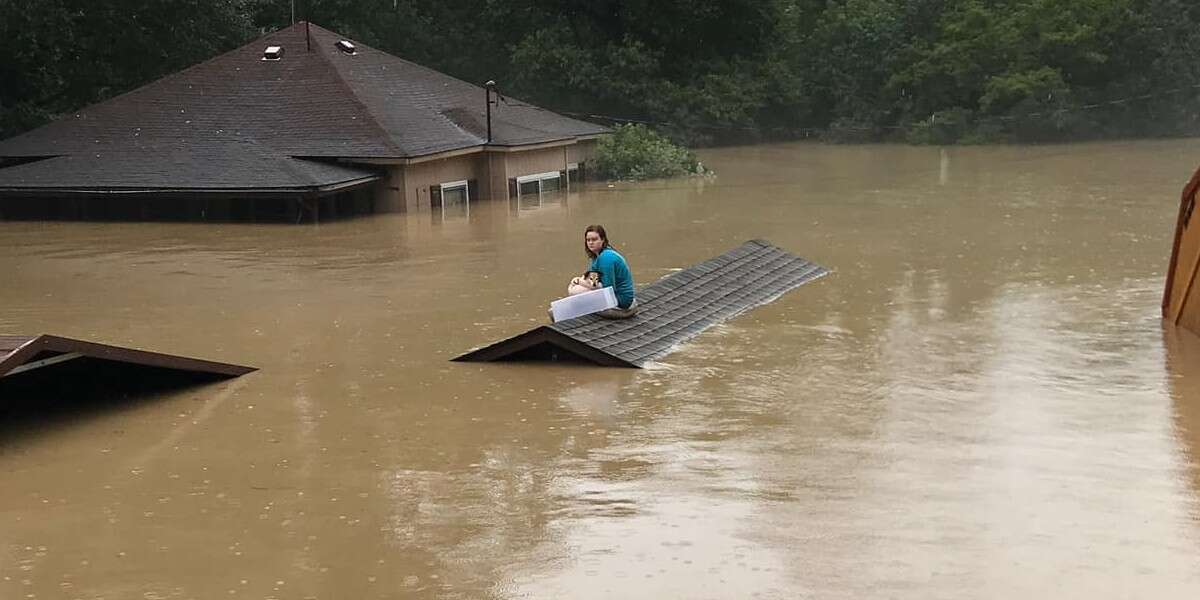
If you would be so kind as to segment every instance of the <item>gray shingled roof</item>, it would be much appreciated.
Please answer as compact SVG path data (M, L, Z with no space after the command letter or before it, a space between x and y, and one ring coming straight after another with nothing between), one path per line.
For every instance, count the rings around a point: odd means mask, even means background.
M335 185L375 175L367 168L306 163L294 159L375 159L408 158L485 145L484 89L357 43L356 55L344 54L334 45L344 37L314 25L310 26L312 51L306 51L304 23L265 36L247 45L104 102L89 106L46 126L0 142L0 158L41 157L71 157L71 161L42 161L0 169L0 190L31 187L114 186L175 189L240 188L262 175L262 186L304 188ZM605 132L604 128L512 100L493 107L493 145L508 146L575 139ZM281 45L285 51L279 61L261 60L267 45Z
M761 240L752 240L728 252L663 278L636 291L640 312L630 319L614 320L588 315L538 327L522 334L467 353L452 360L459 361L484 361L533 359L570 355L608 366L639 367L672 351L676 346L711 326L775 299L790 290L828 274L828 270Z
M102 189L113 191L222 191L257 192L294 191L298 188L317 190L372 181L381 177L375 172L346 165L294 158L268 153L240 152L230 145L225 152L198 161L192 153L179 149L156 153L142 150L131 152L104 151L91 154L75 154L22 164L0 170L0 191L69 192Z

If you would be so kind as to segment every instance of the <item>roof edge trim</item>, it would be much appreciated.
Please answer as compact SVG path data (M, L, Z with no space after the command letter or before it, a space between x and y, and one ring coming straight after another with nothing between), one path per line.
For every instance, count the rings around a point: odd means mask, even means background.
M355 157L349 156L337 157L341 162L350 163L387 165L409 165L485 152L510 153L557 147L569 146L582 141L588 141L607 134L598 134L586 136L574 136L556 140L514 145L486 144L466 147L413 156L381 157ZM318 160L329 158L315 156L297 155L293 158L298 158Z
M0 196L17 196L74 195L99 196L167 195L208 194L223 194L253 196L318 193L324 194L347 190L369 184L382 179L380 175L371 176L320 186L279 187L271 188L104 188L26 188L0 187Z
M515 337L473 350L450 360L457 362L488 362L505 361L512 355L542 343L546 343L585 360L604 366L640 368L639 364L629 362L607 352L580 342L563 333L544 325Z

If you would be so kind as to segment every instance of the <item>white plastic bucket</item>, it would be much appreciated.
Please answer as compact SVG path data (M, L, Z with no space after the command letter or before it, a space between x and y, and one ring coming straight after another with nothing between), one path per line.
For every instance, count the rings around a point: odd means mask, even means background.
M556 322L617 307L617 300L612 287L605 287L556 300L551 302L551 311Z

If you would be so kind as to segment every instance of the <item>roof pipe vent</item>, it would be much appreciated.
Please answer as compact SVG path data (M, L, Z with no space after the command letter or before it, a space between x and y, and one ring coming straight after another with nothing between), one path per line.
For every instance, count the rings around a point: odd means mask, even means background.
M283 54L283 50L282 46L276 46L275 45L266 47L263 54L262 60L267 61L279 61Z
M351 42L347 40L339 40L336 44L337 48L346 54L351 55L355 55L357 51L355 45Z

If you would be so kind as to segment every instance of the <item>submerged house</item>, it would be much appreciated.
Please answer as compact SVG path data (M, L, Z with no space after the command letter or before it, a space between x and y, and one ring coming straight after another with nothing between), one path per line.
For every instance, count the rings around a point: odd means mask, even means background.
M1173 246L1163 300L1163 316L1170 323L1182 326L1200 335L1200 280L1200 237L1200 218L1197 214L1197 205L1200 201L1200 169L1198 169L1183 190L1178 214Z
M438 210L448 205L506 198L574 185L605 128L529 105L365 46L320 27L301 22L209 60L0 143L0 218L175 218L204 219L275 218L291 220L333 214Z

